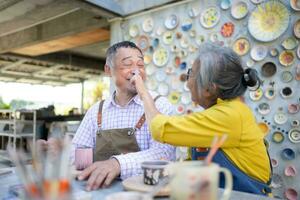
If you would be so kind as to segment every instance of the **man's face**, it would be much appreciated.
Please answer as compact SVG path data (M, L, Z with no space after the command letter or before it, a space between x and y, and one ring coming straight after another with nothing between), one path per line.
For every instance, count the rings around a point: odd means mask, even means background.
M110 70L110 74L115 84L117 90L130 93L136 93L136 89L135 88L130 82L131 77L133 76L135 71L138 70L140 75L144 81L145 79L145 70L143 56L137 49L131 48L121 48L119 49L118 49L114 59L114 65Z

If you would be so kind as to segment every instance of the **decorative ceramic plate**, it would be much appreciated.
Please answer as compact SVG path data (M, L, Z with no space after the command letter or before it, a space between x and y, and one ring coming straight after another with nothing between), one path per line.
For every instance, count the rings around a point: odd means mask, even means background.
M283 71L281 74L281 78L282 82L287 83L293 80L293 74L289 71Z
M166 31L163 35L163 42L168 45L172 43L174 38L173 32L169 31Z
M184 90L186 91L190 91L187 85L187 82L185 82L183 86Z
M216 7L209 7L201 13L200 20L201 25L205 28L211 28L213 27L219 22L220 18L220 12L218 8Z
M261 122L257 124L260 129L261 129L265 136L266 135L269 133L269 127L266 123L262 122Z
M289 98L293 96L293 89L291 87L287 86L283 88L280 90L280 93L283 98Z
M143 35L142 35L138 37L137 41L137 45L142 51L146 51L149 47L149 41L147 36Z
M298 104L290 103L288 106L288 111L290 114L294 114L298 113L300 109L300 105Z
M278 160L273 158L271 158L271 164L273 168L278 166Z
M297 49L297 56L300 60L300 43Z
M224 24L221 28L221 33L223 37L231 37L234 31L234 24L230 22L228 22Z
M270 100L274 99L275 95L276 95L274 87L270 87L268 88L267 88L264 94L265 97Z
M169 56L168 51L164 48L160 47L162 48L157 49L153 54L153 62L156 66L161 67L165 65L166 64L167 64Z
M295 79L298 81L300 81L300 63L298 63L296 67L295 71L296 75L295 73Z
M152 60L152 56L148 54L145 54L144 57L144 64L146 65L150 64Z
M158 85L157 81L151 78L148 78L146 82L146 85L148 89L153 91L157 89L157 85Z
M190 8L188 13L189 17L194 18L198 16L200 12L199 9L198 9L194 7L192 8Z
M252 59L256 61L260 61L264 59L267 55L268 51L267 47L263 45L255 45L251 50L250 55Z
M158 92L159 94L164 96L168 95L169 89L169 88L168 84L164 83L161 83L158 87Z
M292 37L290 37L286 38L282 43L282 45L285 49L290 50L291 50L297 47L299 42L298 41L296 38Z
M147 66L146 67L146 73L147 75L151 75L155 72L157 68L156 69L153 65L149 65Z
M299 19L295 22L293 30L294 32L295 37L299 39L300 39L300 19Z
M183 105L178 105L176 109L176 112L179 114L183 114L185 111L185 109Z
M158 27L156 31L156 35L161 36L163 34L164 30L164 28L162 27Z
M236 40L233 45L233 49L237 54L241 56L247 54L250 48L250 44L247 38L240 38Z
M248 13L248 6L246 2L240 1L236 3L231 7L231 14L233 18L237 19L241 19L245 17Z
M189 31L192 27L192 20L188 18L186 19L182 22L181 29L184 31Z
M261 88L257 89L259 90L254 91L250 91L249 94L251 100L256 101L260 100L262 98L263 94L263 92Z
M156 71L155 77L158 82L162 82L165 81L165 80L167 77L166 73L164 71L158 70L160 71Z
M183 89L182 85L183 87L183 85L181 81L179 80L178 76L173 76L171 79L171 84L170 84L172 89L176 91L177 91L181 92Z
M165 27L170 30L175 29L177 26L179 22L179 20L177 16L178 15L173 14L169 16L168 16L165 21Z
M169 102L173 104L177 104L179 102L180 98L180 94L177 92L171 92L168 97Z
M258 112L262 115L268 115L266 114L270 113L270 109L271 111L270 106L268 103L260 103L258 106Z
M276 57L278 54L279 53L277 48L273 48L270 50L270 54L272 57Z
M271 62L267 62L263 64L261 68L261 72L262 76L266 77L270 77L274 75L276 73L277 69L276 65L274 64L276 63Z
M276 124L281 125L286 123L288 119L286 115L287 114L285 114L282 112L277 112L274 116L274 120Z
M142 24L142 28L144 32L148 33L152 31L154 26L154 23L153 18L149 17L145 19Z
M294 128L293 130L292 128L289 132L288 136L291 142L296 143L300 143L300 129Z
M231 0L221 0L221 1L220 5L221 9L226 10L230 8L231 4Z
M191 97L190 93L183 93L181 98L181 102L186 105L191 103Z
M139 33L139 29L137 25L135 23L133 26L132 24L129 28L129 34L132 38L136 37Z
M294 63L295 59L295 55L293 51L287 50L283 51L282 51L279 56L279 61L281 65L286 66L284 67L290 66Z
M296 11L300 11L300 1L298 0L290 0L290 5L292 9Z
M157 48L160 42L159 38L154 38L152 41L152 46L153 48Z
M286 188L284 192L285 199L292 200L300 199L298 197L298 192L293 188Z
M263 2L265 0L252 0L250 1L254 4L259 4Z
M257 8L252 12L248 22L248 26L249 32L253 37L259 41L265 42L269 42L274 40L281 36L287 29L289 24L289 12L285 5L278 1L269 1L267 2L257 6Z
M248 60L246 63L247 67L251 67L254 66L255 62L251 59L252 60Z
M195 40L197 45L199 46L203 43L205 42L205 36L203 35L199 35L197 36L196 36Z
M300 121L296 119L295 119L291 121L291 126L294 127L299 127L300 125Z
M180 45L182 48L186 48L190 45L189 44L187 37L182 37L180 40Z
M295 159L295 154L296 154L294 150L290 148L284 148L281 153L281 156L283 160L291 160Z
M272 138L273 142L278 143L282 143L284 140L284 136L282 132L277 131L273 133Z

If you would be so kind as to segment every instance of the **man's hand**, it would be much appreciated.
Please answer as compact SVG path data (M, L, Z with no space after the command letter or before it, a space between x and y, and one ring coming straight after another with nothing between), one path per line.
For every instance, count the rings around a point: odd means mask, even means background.
M101 187L105 187L109 186L112 182L120 173L120 165L118 161L114 158L111 159L103 161L99 161L94 163L83 171L78 177L79 180L83 180L89 177L87 183L87 185L86 190L90 191L91 190L95 190Z

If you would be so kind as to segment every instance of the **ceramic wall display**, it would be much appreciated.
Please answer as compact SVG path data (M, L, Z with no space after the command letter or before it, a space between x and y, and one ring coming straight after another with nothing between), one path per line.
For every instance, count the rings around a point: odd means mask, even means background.
M187 37L182 37L180 40L180 46L185 49L186 48L189 46L189 42Z
M149 17L145 19L142 24L142 28L144 32L148 33L152 31L154 27L154 22L152 17Z
M179 102L180 98L180 93L176 92L171 92L168 97L169 102L173 104L177 104Z
M294 114L298 113L300 109L300 105L299 104L291 103L288 105L288 111L290 114Z
M290 18L288 9L279 1L268 1L257 6L257 8L252 12L248 22L248 28L250 35L254 37L257 40L263 42L269 42L274 40L281 36L288 28Z
M266 114L270 113L271 109L270 110L270 105L268 103L262 102L264 103L260 103L258 106L258 112L262 115L268 115Z
M169 58L169 54L166 48L161 47L159 48L158 49L154 51L153 56L153 62L156 66L161 67L162 67L167 64Z
M185 18L187 19L184 19L181 25L182 32L183 31L187 31L191 30L192 26L192 20L189 18Z
M284 136L282 132L276 131L272 134L272 141L276 143L282 143L284 140Z
M283 160L291 160L295 159L295 151L293 149L289 148L284 148L281 153L281 156Z
M234 31L234 24L231 22L227 22L223 24L221 28L221 35L224 37L231 37Z
M173 32L169 31L166 31L163 35L163 40L164 44L170 45L173 41L174 40L174 36Z
M289 165L285 167L284 174L289 177L295 177L297 174L297 170L295 166L293 165Z
M201 13L200 20L201 25L205 28L214 28L212 27L216 26L220 19L220 12L218 8L214 6L208 8Z
M279 125L285 124L287 122L288 118L285 113L281 112L277 112L274 116L274 122Z
M221 0L220 5L221 9L226 10L230 8L231 6L231 0Z
M157 72L156 70L155 77L158 82L162 82L166 80L167 76L165 72L161 70L158 70Z
M150 64L152 60L152 56L148 54L145 54L144 57L144 64L146 65Z
M181 97L181 103L185 105L187 105L191 103L191 97L190 93L183 93Z
M267 47L264 45L257 45L253 46L250 52L250 55L252 59L256 61L260 61L264 59L267 55L268 51Z
M281 78L282 82L287 83L291 82L293 79L293 74L289 71L283 71L281 74Z
M295 37L289 37L285 39L282 43L282 45L285 49L290 50L291 50L297 47L299 42L298 41Z
M129 29L129 35L133 38L139 35L139 29L137 25L135 24L134 24L130 26Z
M271 62L267 62L263 64L261 68L261 72L262 76L263 76L268 78L272 76L276 73L277 69L276 65L274 64L276 63Z
M294 63L295 59L295 55L293 51L287 50L283 51L282 51L279 56L279 60L280 64L286 67L290 66Z
M152 46L153 48L157 48L160 42L159 38L154 38L152 41Z
M283 98L288 98L292 97L293 93L293 89L291 87L287 86L283 88L280 90L280 93Z
M300 39L300 19L298 19L295 23L293 29L294 34L296 38Z
M185 70L187 66L187 63L185 62L181 62L183 63L180 63L179 67L181 70Z
M158 83L157 81L151 78L148 78L146 82L146 85L149 90L155 91L157 89Z
M278 160L273 158L271 160L271 164L273 168L277 167L278 165Z
M149 47L149 40L147 36L143 35L142 35L138 37L137 41L137 45L142 51L146 51Z
M296 119L292 119L294 120L291 120L291 126L294 127L299 127L300 125L300 121Z
M295 74L295 79L298 81L300 81L300 63L296 65Z
M183 114L185 111L185 107L182 105L178 105L176 109L177 114Z
M269 128L269 127L266 123L262 122L258 123L258 125L259 127L266 136L268 134L270 129Z
M190 8L188 14L190 18L195 18L200 14L200 10L198 8L194 7L192 8Z
M152 65L147 65L146 68L146 74L149 76L153 74L156 70L156 68Z
M165 23L164 22L166 28L170 30L175 29L179 23L179 19L178 19L177 15L173 14L171 15L170 15L166 18Z
M300 11L300 4L299 0L290 0L290 5L292 9L296 11Z
M286 190L285 188L284 194L286 199L289 200L298 200L298 192L293 188L287 188Z
M270 54L272 57L276 57L279 53L277 48L273 48L271 49L270 50Z
M276 93L274 87L268 87L265 91L264 95L267 99L271 100L275 98L274 97L276 96Z
M262 98L263 94L263 91L260 87L258 90L254 91L250 91L249 94L251 100L256 101L260 100Z
M280 188L283 186L283 180L282 176L278 175L280 174L274 173L273 172L272 178L271 187L275 189Z
M250 44L248 40L249 39L242 37L244 38L238 38L233 44L233 49L238 55L242 56L248 53L248 52L250 48Z
M243 1L240 1L238 2L233 5L232 4L231 11L231 16L235 19L241 19L245 17L248 13L248 7L247 3Z
M160 83L158 86L158 90L157 90L160 95L167 96L169 92L169 88L168 84L164 83Z
M197 35L195 39L196 44L199 46L203 43L205 42L205 36L203 35Z
M300 143L300 129L298 128L294 128L290 130L288 134L289 140L293 143Z

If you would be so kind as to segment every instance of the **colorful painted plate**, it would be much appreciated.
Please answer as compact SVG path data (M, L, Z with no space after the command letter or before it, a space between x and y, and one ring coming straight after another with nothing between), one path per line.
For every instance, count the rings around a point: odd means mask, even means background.
M235 19L241 19L245 17L248 13L248 6L246 2L240 1L236 3L231 7L231 16Z
M196 36L195 40L197 45L199 46L203 43L205 42L205 36L203 35L199 35L197 36Z
M201 25L205 28L211 28L215 26L219 22L220 18L220 12L218 8L214 6L208 8L201 13L200 20Z
M261 129L265 136L266 135L268 134L270 129L269 130L269 126L265 123L263 122L259 122L261 123L258 123L258 127Z
M295 79L298 81L300 81L300 63L298 63L295 70Z
M288 105L288 111L290 114L294 114L298 113L300 109L300 105L299 104L291 103Z
M294 32L295 37L299 39L300 39L300 19L299 19L295 22L293 30Z
M185 19L182 23L181 27L182 31L189 31L192 27L192 20L190 18L186 18L188 19Z
M281 74L281 78L282 82L287 83L291 82L293 79L293 74L289 71L283 71Z
M287 86L283 88L280 90L280 93L283 98L289 98L293 96L293 89L291 87Z
M293 51L287 50L283 51L282 51L279 56L279 61L281 65L286 66L284 67L290 66L294 63L295 59L295 55Z
M129 35L133 38L137 36L138 36L139 32L139 29L137 25L135 23L133 26L132 24L129 28Z
M149 41L147 36L143 35L142 35L138 37L137 41L137 45L142 51L146 51L149 47Z
M271 158L271 164L273 168L278 166L278 160L273 158Z
M294 128L290 130L288 136L290 141L294 143L300 143L300 129Z
M167 64L169 58L169 54L167 50L165 48L161 47L157 49L153 54L153 62L156 66L161 67L162 67Z
M172 43L174 38L173 32L169 31L166 31L163 35L163 42L168 45Z
M253 37L259 41L265 42L269 42L274 40L281 36L287 29L289 24L290 16L288 9L279 1L269 1L262 4L258 5L256 9L252 12L248 22L248 26L249 32Z
M154 27L154 22L152 17L149 17L145 19L142 24L142 28L144 32L148 33L152 31Z
M169 91L169 87L168 84L164 83L160 83L158 87L158 92L160 95L167 96Z
M265 0L252 0L250 1L254 4L259 4L263 2Z
M293 188L286 188L284 192L285 199L291 200L295 200L299 199L298 196L298 192Z
M286 115L282 112L277 112L274 116L274 120L276 124L281 125L286 123L288 119Z
M177 92L171 92L168 97L169 102L173 104L177 104L179 102L180 98L180 94Z
M261 88L257 89L259 90L254 91L250 91L249 94L251 100L256 101L260 100L262 98L263 94L263 92Z
M274 99L275 95L276 95L274 87L270 87L268 88L267 88L264 94L265 97L270 100Z
M300 11L300 1L298 0L290 0L290 5L292 9L296 11Z
M297 47L299 42L298 41L296 38L292 37L290 37L286 38L282 43L282 45L285 49L290 50L291 50Z
M250 48L250 44L247 38L240 38L236 40L233 45L233 49L237 54L241 56L247 54Z
M268 51L267 47L264 45L256 45L251 49L250 54L251 58L256 61L260 61L264 59L267 55Z
M254 66L255 62L252 60L248 60L246 63L247 67L251 67Z
M281 156L283 160L291 160L295 159L295 154L296 154L294 150L290 148L284 148L281 153Z
M283 142L285 137L284 138L284 134L281 132L277 131L273 133L272 136L272 141L276 143L282 143Z
M175 29L177 26L179 22L179 20L177 16L178 15L173 14L169 16L168 16L165 21L165 27L170 30Z
M279 53L277 49L276 48L272 48L270 51L270 55L273 57L276 57L278 54Z
M221 1L220 5L221 9L226 10L230 8L231 6L231 0L221 0Z
M148 54L145 54L144 57L144 64L146 65L150 64L152 60L152 56Z
M221 28L221 35L224 37L231 37L234 31L234 24L230 22L228 22L224 24L223 25Z
M266 114L270 113L271 109L270 110L270 105L267 103L260 103L258 106L258 112L262 115L268 115Z
M284 174L289 177L295 177L297 174L297 170L295 166L293 165L290 165L286 166L286 167L284 171Z
M185 111L185 107L182 105L178 105L176 109L177 114L183 114Z
M271 62L267 62L263 64L261 68L261 72L262 76L263 76L268 78L272 76L276 73L277 69L276 65L274 64L276 63Z

